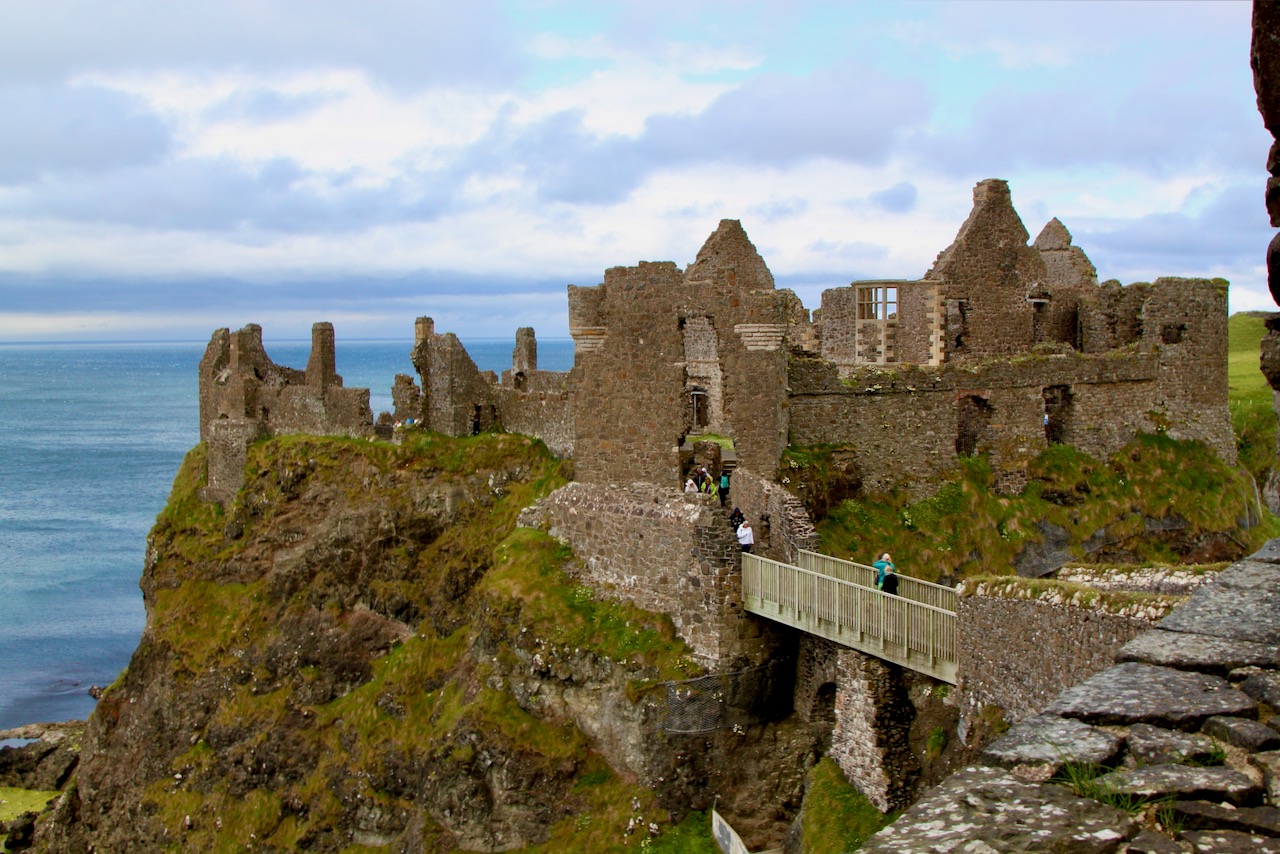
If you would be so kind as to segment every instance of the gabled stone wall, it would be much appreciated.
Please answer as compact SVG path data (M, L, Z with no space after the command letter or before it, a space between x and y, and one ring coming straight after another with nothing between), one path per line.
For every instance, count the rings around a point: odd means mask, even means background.
M738 222L725 219L684 274L670 261L609 269L601 286L569 289L570 328L577 346L571 396L575 428L575 472L580 481L601 482L638 480L677 487L682 481L678 450L684 438L712 425L695 425L692 387L699 386L716 396L711 410L718 429L733 439L740 465L772 472L786 444L785 395L786 350L790 340L811 338L806 312L792 292L773 290L773 280Z
M944 360L954 363L1027 352L1034 342L1032 307L1027 301L1029 283L1045 283L1049 276L1039 252L1027 245L1029 235L1012 206L1007 182L991 179L980 182L974 189L974 207L953 243L943 251L924 279L938 282L940 306L945 315Z

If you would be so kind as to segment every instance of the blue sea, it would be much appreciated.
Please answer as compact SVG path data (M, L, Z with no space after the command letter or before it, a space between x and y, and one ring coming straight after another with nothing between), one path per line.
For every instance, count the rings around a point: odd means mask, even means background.
M138 643L145 620L138 582L143 567L146 535L164 504L181 459L199 441L197 368L206 342L106 344L0 344L0 730L28 723L86 718L93 706L88 687L113 683ZM345 342L338 337L337 368L347 387L370 387L373 413L391 409L390 389L396 373L414 374L408 341ZM510 368L513 338L463 341L478 367L497 372ZM539 340L539 369L561 371L573 366L572 340ZM311 342L267 342L267 353L276 363L305 369Z

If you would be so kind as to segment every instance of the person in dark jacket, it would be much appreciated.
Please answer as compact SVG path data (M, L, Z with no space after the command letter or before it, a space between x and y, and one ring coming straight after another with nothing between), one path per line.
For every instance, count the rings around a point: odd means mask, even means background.
M889 563L880 586L882 591L886 594L897 596L899 578L892 563Z

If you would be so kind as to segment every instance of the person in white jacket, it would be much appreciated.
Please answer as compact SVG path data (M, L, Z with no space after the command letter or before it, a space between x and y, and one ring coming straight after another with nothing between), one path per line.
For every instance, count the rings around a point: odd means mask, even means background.
M754 542L754 535L752 530L748 521L744 519L737 529L736 535L743 553L751 553Z

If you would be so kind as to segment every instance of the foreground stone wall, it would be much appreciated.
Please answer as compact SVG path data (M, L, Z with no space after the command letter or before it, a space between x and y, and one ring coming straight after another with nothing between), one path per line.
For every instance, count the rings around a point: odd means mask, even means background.
M1119 649L1117 663L1058 695L1042 714L1025 720L984 750L980 765L971 766L937 786L894 823L868 840L860 850L873 853L934 851L1076 851L1109 854L1148 852L1235 852L1280 851L1280 722L1274 712L1280 705L1280 540L1272 540L1261 551L1223 571L1213 583L1200 587L1184 605ZM1076 793L1067 786L1047 781L1069 764L1103 769L1093 785L1103 799L1167 804L1158 830L1142 823L1145 811L1134 813Z
M957 611L957 652L961 687L962 719L969 719L989 704L1002 708L1006 721L1017 722L1041 712L1061 691L1110 666L1118 649L1151 626L1153 620L1144 616L1121 616L1064 604L977 594L959 597Z
M711 670L737 669L765 662L777 644L775 627L742 611L740 550L720 503L707 495L687 494L642 483L613 486L576 482L563 487L520 515L521 525L542 528L568 543L584 564L583 582L607 595L618 596L642 608L670 615L681 638L690 644L699 660Z

